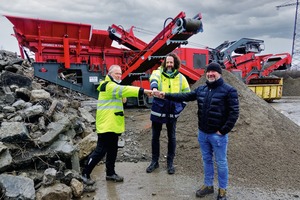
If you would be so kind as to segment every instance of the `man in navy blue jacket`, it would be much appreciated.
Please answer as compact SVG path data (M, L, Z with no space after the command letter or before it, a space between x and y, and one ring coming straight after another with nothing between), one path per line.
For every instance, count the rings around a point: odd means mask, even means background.
M177 93L175 94L160 92L159 96L166 99L178 101L192 101L197 100L198 108L198 141L200 145L202 156L204 171L204 184L200 189L196 191L196 196L201 198L206 196L206 195L214 193L214 164L213 157L214 155L217 166L219 188L218 193L218 200L226 200L226 193L228 182L228 166L227 157L228 133L231 131L239 117L239 103L237 90L235 88L224 82L222 75L222 69L218 63L210 63L206 69L206 84L200 86L191 92L185 93Z

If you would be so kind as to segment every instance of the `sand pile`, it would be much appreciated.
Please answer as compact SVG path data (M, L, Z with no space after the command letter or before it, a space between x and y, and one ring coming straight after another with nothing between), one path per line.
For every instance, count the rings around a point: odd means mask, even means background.
M284 77L283 84L283 96L300 96L300 78L298 78L286 77L285 79Z
M300 71L296 70L277 70L271 73L271 74L278 77L282 77L283 79L283 96L300 96Z
M230 137L228 153L230 172L230 181L250 186L256 186L268 188L298 188L300 184L300 127L282 114L277 111L266 102L257 96L244 84L229 72L224 71L223 76L226 82L232 85L238 90L240 103L240 117L233 131L229 133ZM186 173L190 173L196 176L200 176L203 172L200 152L197 140L197 106L196 102L190 102L183 112L178 121L177 126L177 154L175 160L175 164L178 170ZM144 147L149 148L147 152L151 155L150 143L151 139L151 133L149 129L139 137ZM162 132L162 146L161 153L166 154L166 134ZM203 76L198 82L193 85L194 88L205 82Z

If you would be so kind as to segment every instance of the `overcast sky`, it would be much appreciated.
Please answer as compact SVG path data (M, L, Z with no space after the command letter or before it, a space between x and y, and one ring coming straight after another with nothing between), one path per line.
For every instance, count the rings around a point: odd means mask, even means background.
M106 30L111 24L122 25L126 30L132 26L139 27L134 32L136 36L146 42L149 42L162 30L164 21L169 17L174 18L182 11L186 13L187 18L193 18L196 14L200 12L203 18L204 31L193 36L189 40L187 47L199 48L208 47L214 48L226 40L232 41L241 39L245 37L250 38L261 39L265 41L265 50L260 54L275 53L282 53L286 52L291 53L292 49L292 41L294 25L295 10L295 6L282 7L277 11L276 6L288 3L292 3L297 1L267 0L254 1L252 0L242 0L238 1L234 0L74 0L70 1L62 0L11 0L0 3L0 49L18 52L17 40L11 34L13 33L12 24L2 15L8 15L60 21L89 24L96 29ZM146 30L156 34L149 35L140 30Z

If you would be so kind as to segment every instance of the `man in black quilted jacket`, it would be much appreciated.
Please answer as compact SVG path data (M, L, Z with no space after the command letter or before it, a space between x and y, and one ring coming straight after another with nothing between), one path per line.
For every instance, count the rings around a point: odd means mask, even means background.
M196 196L201 198L206 196L206 195L214 193L214 165L213 156L215 156L215 161L217 166L218 180L218 200L226 200L226 193L228 182L228 167L227 156L228 134L231 131L239 117L239 103L237 90L229 84L225 83L222 77L222 70L219 64L213 62L207 65L205 76L206 76L206 84L200 86L191 92L185 93L166 93L162 92L153 94L170 100L181 101L193 101L197 100L198 108L198 141L200 145L202 156L204 171L204 184L200 189L196 191Z

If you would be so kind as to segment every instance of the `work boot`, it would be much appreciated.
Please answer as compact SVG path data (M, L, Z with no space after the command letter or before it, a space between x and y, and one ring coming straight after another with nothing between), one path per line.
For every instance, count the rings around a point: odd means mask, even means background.
M96 187L95 185L85 185L83 188L83 192L89 193L94 192L95 192L97 188Z
M227 200L226 195L226 189L221 189L221 187L218 191L218 195L217 200Z
M159 167L159 163L158 162L154 162L152 161L148 167L147 166L146 172L149 173L153 172L155 169Z
M89 175L85 174L84 173L81 177L84 184L88 185L92 185L95 184L95 181L91 179Z
M201 198L213 193L214 193L214 187L212 186L207 186L203 185L200 189L196 191L196 197L200 197Z
M169 174L171 175L175 173L175 169L173 165L168 165L167 168L168 175Z
M123 177L116 174L114 174L110 176L106 176L106 180L109 181L119 182L123 182L124 178Z

